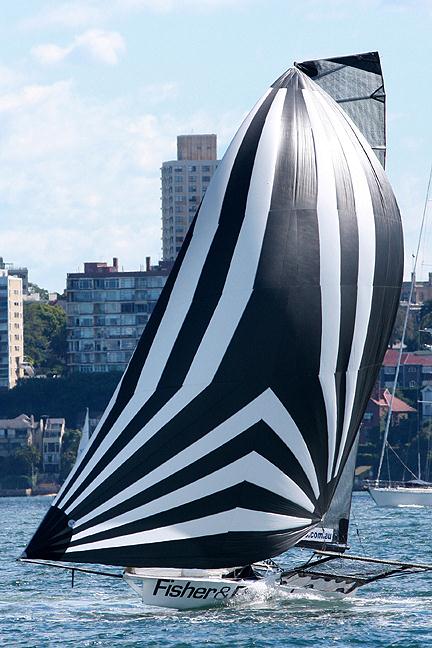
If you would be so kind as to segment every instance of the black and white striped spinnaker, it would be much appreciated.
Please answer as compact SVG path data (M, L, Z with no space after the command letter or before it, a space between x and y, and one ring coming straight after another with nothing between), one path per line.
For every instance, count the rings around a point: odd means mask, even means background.
M251 110L232 141L211 182L163 292L126 371L86 449L60 491L24 553L27 558L149 567L215 567L241 565L282 553L323 520L354 441L390 335L400 293L403 250L400 218L396 200L380 163L365 138L344 111L306 72L294 67L279 78Z

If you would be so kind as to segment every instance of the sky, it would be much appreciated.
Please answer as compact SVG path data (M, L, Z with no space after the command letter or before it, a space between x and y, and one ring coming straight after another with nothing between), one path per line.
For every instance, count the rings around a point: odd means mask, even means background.
M67 273L82 270L84 261L109 261L118 256L124 270L138 269L150 255L154 264L161 256L160 169L162 161L175 159L177 134L217 133L219 158L247 113L271 83L296 61L379 50L381 57L387 96L387 171L401 209L405 234L406 274L410 271L424 205L432 154L430 58L432 53L432 0L242 0L18 0L3 2L0 29L0 254L6 262L29 267L29 280L53 291L63 292ZM432 270L432 234L428 226L418 268L420 276Z

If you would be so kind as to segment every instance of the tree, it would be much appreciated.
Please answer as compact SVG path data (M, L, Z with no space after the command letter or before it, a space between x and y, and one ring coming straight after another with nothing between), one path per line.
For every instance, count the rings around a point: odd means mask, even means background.
M401 341L406 314L406 304L402 305L399 305L392 333L388 344L391 346ZM415 318L410 313L408 320L404 343L407 351L412 351L417 349L418 337L417 335Z
M29 361L36 369L40 373L60 374L64 372L66 365L66 315L61 307L37 302L24 302L24 352Z
M427 300L422 306L420 314L420 332L424 332L421 338L423 344L431 346L432 342L432 300Z
M33 414L37 421L44 415L66 419L66 427L72 429L80 426L84 417L85 408L89 407L94 414L101 414L105 409L121 377L121 372L112 372L87 374L77 372L57 378L36 379L36 378L19 380L15 388L10 390L0 390L0 411L3 418L12 418L23 413Z
M24 446L16 449L10 456L7 461L5 472L10 475L21 476L25 476L32 478L35 474L39 466L41 458L40 453L34 446Z
M61 452L61 459L60 482L65 480L75 463L80 440L82 434L80 430L72 429L74 430L66 430L63 436Z
M29 294L37 294L39 295L41 300L48 301L49 297L49 291L45 289L38 286L37 284L29 282L28 284L28 288Z
M423 304L421 308L421 312L420 314L421 320L422 322L425 317L432 315L432 300L428 300L423 303Z

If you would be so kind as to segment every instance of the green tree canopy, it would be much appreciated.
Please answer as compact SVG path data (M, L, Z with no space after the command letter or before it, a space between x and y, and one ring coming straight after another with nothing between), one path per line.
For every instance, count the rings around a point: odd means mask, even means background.
M416 321L414 316L411 312L408 319L404 343L407 351L413 351L417 349L418 341L418 333L416 329ZM402 305L399 305L396 318L391 336L389 341L389 345L392 346L396 343L401 341L404 323L406 315L406 304Z
M48 301L49 297L49 291L45 289L38 286L37 284L29 282L28 285L28 289L30 294L39 294L41 299L47 301Z
M420 316L420 330L422 334L420 339L423 345L428 345L429 347L432 343L432 300L427 300L422 306Z
M24 354L35 368L38 373L47 373L60 374L64 372L66 364L66 315L61 307L38 302L24 302Z
M14 475L20 475L30 477L36 472L39 466L41 457L39 451L34 446L18 447L6 460L6 464L3 468L5 474Z
M61 456L61 460L60 481L62 482L65 480L75 463L80 440L82 434L80 430L72 429L74 430L66 430L62 441Z
M33 414L36 420L45 415L65 418L67 428L76 428L81 426L83 421L86 407L89 407L93 415L101 414L105 409L121 377L121 372L114 372L86 374L77 372L58 378L51 378L41 379L35 378L19 380L16 387L10 390L0 390L0 412L4 418L12 418L23 413Z

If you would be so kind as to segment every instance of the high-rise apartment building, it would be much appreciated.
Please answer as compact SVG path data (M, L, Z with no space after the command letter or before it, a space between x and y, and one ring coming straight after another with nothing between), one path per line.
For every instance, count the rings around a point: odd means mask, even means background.
M218 164L217 155L217 138L215 134L208 134L204 135L181 135L177 137L177 160L164 162L161 169L162 197L162 237L163 259L169 261L174 260L181 246L198 207L214 172Z
M14 276L22 278L22 292L24 296L29 294L29 290L28 273L28 269L25 267L17 267L12 263L8 263L4 261L3 257L0 256L0 269L7 269L10 276Z
M14 387L18 379L23 377L23 361L24 357L23 342L23 308L22 279L9 274L7 269L2 268L0 271L0 387L10 388Z
M70 370L88 373L93 372L122 371L126 368L128 362L146 325L168 276L171 264L161 262L158 266L150 267L150 257L146 257L146 270L124 272L119 270L117 258L113 259L113 265L109 266L105 263L84 263L84 273L68 273L67 278L67 363Z

